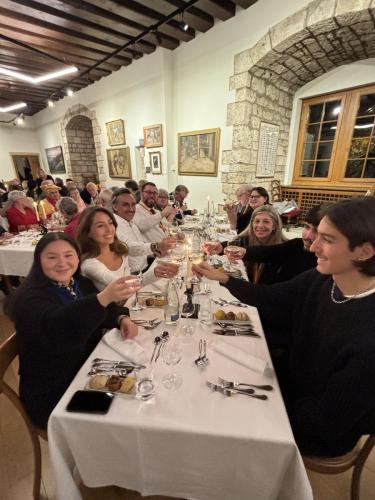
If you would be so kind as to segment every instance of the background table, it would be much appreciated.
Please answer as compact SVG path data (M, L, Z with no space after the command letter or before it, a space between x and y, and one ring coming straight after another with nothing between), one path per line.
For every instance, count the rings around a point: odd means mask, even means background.
M15 236L7 242L8 244L4 245L0 245L0 274L5 275L26 276L29 272L33 262L35 247L32 243L32 241L38 241L41 237L40 233L27 232Z
M91 487L114 485L139 491L144 496L153 494L201 500L264 500L269 499L312 500L311 490L301 458L293 437L280 392L274 375L267 377L228 359L214 351L213 346L218 338L254 355L270 362L265 339L217 337L211 333L211 327L203 326L196 320L182 320L196 322L196 332L190 344L184 345L184 356L177 368L184 378L183 386L177 391L168 391L159 383L162 376L168 369L160 359L154 368L158 394L152 401L140 402L130 395L116 397L108 414L101 416L66 412L65 408L73 393L85 386L91 358L121 359L119 355L102 341L85 364L51 415L48 429L50 453L56 475L59 500L74 500L80 498L72 473L76 466L84 483ZM255 383L271 383L275 388L267 402L240 395L227 397L206 387L206 380L217 381L218 375ZM197 368L193 361L198 355L197 347L199 338L207 338L210 364L206 369ZM142 329L137 340L145 349L148 358L152 350L154 337L160 330L146 331ZM263 333L256 308L247 308L257 332ZM229 292L215 283L213 295L230 298ZM155 317L155 309L149 309L137 316ZM173 327L168 329L174 336Z

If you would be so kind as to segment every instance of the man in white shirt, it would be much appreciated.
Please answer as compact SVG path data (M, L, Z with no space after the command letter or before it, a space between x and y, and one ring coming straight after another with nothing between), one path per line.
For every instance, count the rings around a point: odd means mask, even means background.
M157 256L166 254L166 252L176 244L174 238L164 238L161 242L146 243L143 238L137 226L133 221L135 213L136 201L130 190L126 188L122 188L115 191L112 198L112 205L114 216L118 224L116 232L118 238L128 246L129 250L129 265L132 272L140 268L143 270L147 267L147 256Z
M155 184L151 182L148 182L141 187L141 201L136 206L136 212L134 218L134 222L138 227L142 234L144 241L149 242L160 242L163 238L167 236L167 227L169 218L173 219L177 212L175 208L167 206L161 211L155 210L155 206L158 194L158 190Z

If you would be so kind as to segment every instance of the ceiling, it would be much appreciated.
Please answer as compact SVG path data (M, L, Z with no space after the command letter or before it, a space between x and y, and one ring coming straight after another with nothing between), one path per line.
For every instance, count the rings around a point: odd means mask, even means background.
M182 42L189 42L200 32L205 32L212 28L217 20L224 21L236 15L237 6L246 9L258 0L48 0L0 0L0 67L26 74L33 77L75 65L79 72L35 85L9 76L0 75L0 108L22 101L28 104L22 111L25 115L32 115L46 107L48 99L57 100L65 96L68 87L76 91L95 82L137 59L155 51L158 46L173 50ZM187 30L182 29L182 20L189 25Z

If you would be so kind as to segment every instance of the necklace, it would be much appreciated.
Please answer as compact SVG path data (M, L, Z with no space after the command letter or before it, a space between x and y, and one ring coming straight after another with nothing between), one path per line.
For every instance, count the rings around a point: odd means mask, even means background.
M375 283L373 283L367 288L349 297L347 297L342 300L338 300L334 297L334 293L336 288L336 284L335 281L333 281L330 294L332 302L336 304L342 304L348 302L353 299L354 299L360 295L369 291L375 286Z

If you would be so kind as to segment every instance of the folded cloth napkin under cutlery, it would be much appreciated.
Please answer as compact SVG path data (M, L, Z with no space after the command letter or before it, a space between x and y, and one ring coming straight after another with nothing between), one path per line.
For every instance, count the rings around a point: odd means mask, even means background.
M224 341L217 340L213 343L212 347L215 351L228 358L250 369L259 373L264 374L269 368L269 363L262 359L256 357Z
M105 335L102 339L103 343L122 356L126 360L132 363L144 363L147 359L145 352L142 346L138 344L135 340L130 339L126 340L123 339L118 329L114 328L105 334Z

